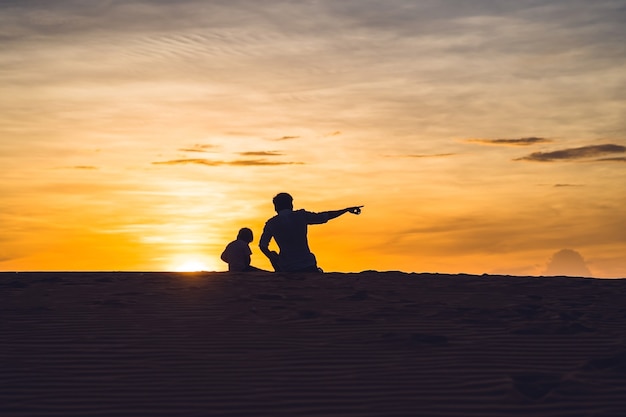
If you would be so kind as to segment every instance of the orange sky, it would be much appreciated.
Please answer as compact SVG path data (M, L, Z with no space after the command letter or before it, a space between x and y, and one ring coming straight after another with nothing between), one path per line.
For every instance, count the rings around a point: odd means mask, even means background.
M218 255L244 225L254 230L253 265L270 267L256 246L265 220L273 215L272 196L283 191L293 194L295 207L318 211L365 204L362 216L346 215L310 230L310 242L321 267L328 271L390 270L542 275L551 256L566 247L580 253L594 277L626 277L626 82L624 46L626 11L622 1L507 1L443 2L385 1L266 1L142 1L80 5L64 0L32 6L30 2L0 2L0 163L4 169L0 181L0 270L174 270L191 263L209 270L226 270Z

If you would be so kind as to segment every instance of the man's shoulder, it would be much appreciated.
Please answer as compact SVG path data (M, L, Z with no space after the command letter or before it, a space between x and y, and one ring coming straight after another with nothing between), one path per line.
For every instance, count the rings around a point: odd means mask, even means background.
M291 212L293 216L298 217L304 217L308 216L312 214L316 214L305 209L299 209Z
M306 210L302 209L297 209L299 210L284 210L270 218L266 221L266 224L278 221L281 217L299 216L308 213Z
M278 215L274 215L274 216L270 218L266 221L266 225L275 222L278 217Z

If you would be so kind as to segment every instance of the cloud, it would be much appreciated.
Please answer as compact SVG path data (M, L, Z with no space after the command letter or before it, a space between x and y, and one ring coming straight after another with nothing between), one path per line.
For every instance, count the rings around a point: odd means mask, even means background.
M246 156L280 156L284 155L284 154L277 151L252 151L248 152L240 152L239 155Z
M528 138L508 139L471 139L467 140L467 142L483 144L492 145L522 146L533 145L539 143L544 143L553 142L549 139L536 137L526 137Z
M615 157L613 158L603 158L597 159L597 161L616 162L626 162L626 157Z
M212 160L197 158L195 159L180 159L176 160L162 161L152 162L153 165L177 165L196 164L210 166L218 166L223 165L227 162L216 160Z
M443 153L441 154L413 154L405 155L405 157L412 158L432 158L447 157L457 155L453 153Z
M569 249L562 249L554 254L548 262L545 273L545 275L552 276L567 276L590 277L593 275L592 274L587 266L585 261L579 252Z
M192 147L188 148L180 148L179 151L188 152L193 152L204 153L208 152L208 149L216 148L216 146L214 145L206 144L202 145L200 144L196 144Z
M576 160L599 157L605 155L616 153L622 153L626 152L626 147L620 145L610 144L606 144L602 145L594 145L560 150L549 152L536 152L521 158L514 159L517 161L523 160L528 161L546 162ZM594 161L602 161L615 160L617 158L604 158L602 159L597 159Z
M280 138L272 139L275 141L280 141L289 140L298 139L301 137L299 136L284 136Z
M53 169L58 170L65 170L69 169L74 170L98 170L99 168L95 166L85 165L77 165L73 166L66 166L53 168Z
M299 162L288 162L268 161L264 159L246 160L237 160L229 161L213 160L197 158L198 159L183 159L164 161L152 162L153 165L184 165L193 164L209 166L221 166L225 165L230 166L268 166L291 165L300 165L305 163Z
M269 161L262 159L258 159L256 160L240 160L230 161L226 164L236 166L268 166L289 165L302 165L305 163L299 162L281 162Z
M454 153L441 153L439 154L415 154L393 155L383 155L384 157L393 158L441 158L453 156L457 155Z
M537 186L545 187L562 188L579 187L583 187L586 185L584 184L580 184L560 183L540 183L542 184L537 184Z

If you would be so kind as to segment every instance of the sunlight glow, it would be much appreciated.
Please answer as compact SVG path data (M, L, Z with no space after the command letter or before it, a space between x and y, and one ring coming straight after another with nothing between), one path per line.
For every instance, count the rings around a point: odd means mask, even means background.
M203 262L196 260L188 260L174 267L173 270L176 272L194 272L207 271L207 266Z

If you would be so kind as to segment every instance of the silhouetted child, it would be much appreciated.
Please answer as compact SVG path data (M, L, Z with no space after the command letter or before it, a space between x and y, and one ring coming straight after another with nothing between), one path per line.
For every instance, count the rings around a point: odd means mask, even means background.
M252 252L249 245L253 240L253 233L251 229L247 228L243 228L238 231L237 239L229 243L221 255L221 259L228 264L228 270L231 272L258 271L262 271L261 270L250 265Z

